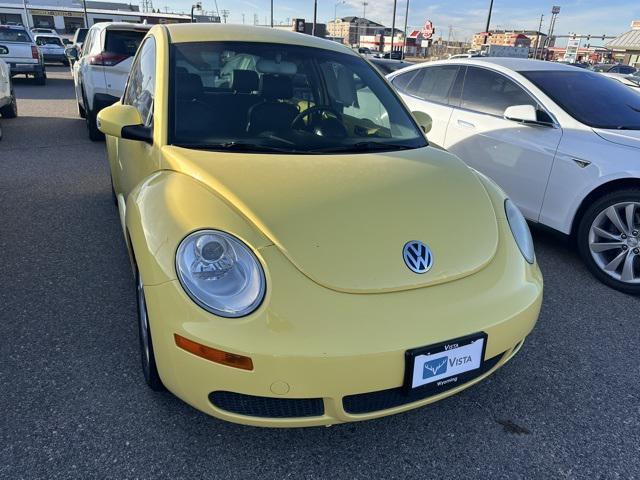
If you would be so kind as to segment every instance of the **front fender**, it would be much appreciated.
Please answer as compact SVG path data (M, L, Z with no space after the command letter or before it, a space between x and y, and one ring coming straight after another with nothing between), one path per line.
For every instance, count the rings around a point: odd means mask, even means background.
M136 263L146 285L156 285L176 279L175 254L179 244L185 236L194 231L202 229L218 229L229 233L239 238L255 251L272 243L223 198L192 177L172 171L165 170L154 173L132 191L127 200L125 223L127 237Z

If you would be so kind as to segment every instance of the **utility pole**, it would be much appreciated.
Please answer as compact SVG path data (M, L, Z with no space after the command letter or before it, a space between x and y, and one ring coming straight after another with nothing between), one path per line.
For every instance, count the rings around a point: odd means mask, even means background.
M366 32L366 24L365 26L366 18L366 7L369 3L365 1L362 2L363 6L363 15L361 25L364 26L365 34ZM360 33L361 31L359 26L358 29L358 47L362 46L361 45L361 38L362 34Z
M393 52L394 45L395 27L396 14L397 0L394 0L393 9L392 27L391 30L391 48L390 52Z
M30 29L30 24L28 14L27 4L27 0L23 0L24 11L25 15L25 20L27 29ZM86 20L86 12L85 14L85 22Z
M87 1L83 0L83 8L85 24L86 28L89 28L88 16L87 11L86 2ZM25 1L25 8L26 6L26 0ZM27 21L28 23L28 20Z
M271 0L270 5L270 24L273 29L274 24L273 15L273 0Z
M493 4L493 0L490 0L490 4L487 19L486 26L484 34L484 39L483 44L487 44L489 33L490 24L492 12Z
M404 31L404 40L402 54L402 59L404 59L406 55L407 39L407 30L409 10L409 0L406 0L406 10L405 14Z
M244 26L245 23L245 15L246 14L242 13L242 22Z
M532 58L537 59L539 44L540 44L541 30L543 22L544 14L541 14L539 26L538 31L536 35L536 43L534 51L534 56Z
M317 0L314 0L314 12L313 21L312 32L312 36L316 36L316 32L317 12Z
M543 45L541 55L541 59L544 59L544 51L545 47L550 43L553 33L557 16L560 12L560 6L553 6L551 13L553 14L551 19L547 37Z

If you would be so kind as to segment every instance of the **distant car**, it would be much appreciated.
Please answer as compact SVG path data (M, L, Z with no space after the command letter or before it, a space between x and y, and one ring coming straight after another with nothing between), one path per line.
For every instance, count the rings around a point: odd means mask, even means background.
M11 77L20 74L34 77L36 84L41 85L45 85L46 81L46 73L43 56L37 47L31 33L28 30L21 26L0 25L0 46L4 47L7 53L0 54L0 58L10 65Z
M31 31L34 35L44 34L48 35L52 35L59 36L58 32L54 29L50 28L42 28L36 27L38 28L32 28Z
M629 65L619 64L596 64L588 67L588 69L595 72L606 73L629 74L633 74L638 70L634 67Z
M371 58L370 61L383 75L386 75L400 69L413 65L413 62L410 62L402 60L397 60L377 58Z
M58 62L68 66L69 65L69 61L65 53L65 47L60 37L49 34L35 34L35 40L36 44L42 53L45 62Z
M428 136L430 141L457 155L470 166L493 179L503 188L529 220L547 226L571 237L588 268L603 283L626 293L640 295L640 139L640 94L600 74L558 63L524 59L479 58L421 64L392 73L388 76L412 111L423 111L433 118L432 128Z
M75 32L71 41L71 45L75 45L79 47L81 49L86 37L88 32L88 28L78 28Z
M4 61L0 59L0 115L3 118L15 118L17 115L17 104L15 94L13 90L9 66ZM0 55L6 47L0 46ZM2 137L2 131L0 127L0 140Z
M640 77L632 75L627 74L611 73L606 72L601 74L603 75L612 78L636 90L640 89Z
M403 55L401 51L394 51L390 52L387 52L381 57L387 59L401 60Z
M97 127L96 120L97 113L102 109L114 103L120 99L123 93L134 55L151 25L114 22L102 22L92 26L89 30L81 52L75 47L66 50L74 62L72 70L79 115L85 118L90 139L94 141L100 140L104 137Z
M451 59L449 60L453 59L470 58L481 57L482 55L478 53L466 53L462 54L457 54L451 55L447 58Z

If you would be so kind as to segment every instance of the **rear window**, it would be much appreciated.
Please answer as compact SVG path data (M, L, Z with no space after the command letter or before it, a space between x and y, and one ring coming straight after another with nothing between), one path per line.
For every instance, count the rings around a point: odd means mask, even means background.
M16 42L31 43L31 39L29 35L25 30L0 28L0 41L11 42Z
M78 29L78 30L76 33L76 42L83 43L86 38L88 31L88 29Z
M106 30L105 51L111 53L126 56L134 56L139 46L146 34L146 31Z
M36 44L40 46L47 45L63 46L61 39L57 37L41 37L39 36L36 40Z

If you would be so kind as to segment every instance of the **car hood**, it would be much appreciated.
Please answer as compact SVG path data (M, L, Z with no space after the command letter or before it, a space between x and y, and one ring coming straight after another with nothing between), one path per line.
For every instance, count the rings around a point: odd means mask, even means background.
M600 129L594 129L595 133L604 139L613 143L619 144L636 148L640 148L640 130L622 130Z
M217 193L275 244L301 272L317 283L333 290L356 293L370 293L417 288L462 278L481 269L491 261L497 250L498 230L496 215L486 190L470 169L455 156L430 147L390 153L311 155L246 154L193 150L170 146L163 149L163 168L181 172L198 180ZM403 246L410 240L421 240L430 246L433 256L433 266L426 274L416 274L409 270L403 261Z

